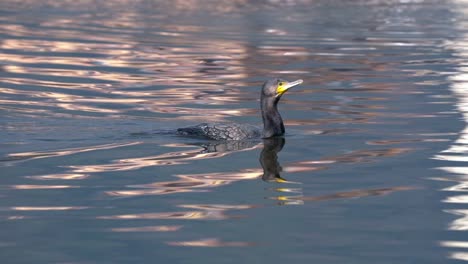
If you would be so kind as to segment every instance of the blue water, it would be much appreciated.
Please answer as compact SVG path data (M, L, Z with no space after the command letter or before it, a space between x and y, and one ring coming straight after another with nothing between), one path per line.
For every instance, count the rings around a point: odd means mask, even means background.
M0 263L391 263L455 263L468 261L467 156L467 73L468 57L467 4L463 1L183 1L23 1L7 0L0 2ZM173 135L173 129L203 122L235 122L260 124L259 97L261 84L270 77L305 80L282 97L280 107L287 133L283 140L236 142L219 142Z

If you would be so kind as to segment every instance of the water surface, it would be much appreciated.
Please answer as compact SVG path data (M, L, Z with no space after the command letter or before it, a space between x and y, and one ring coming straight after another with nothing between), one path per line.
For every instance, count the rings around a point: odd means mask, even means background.
M466 3L459 1L149 1L6 1L0 4L0 164L2 177L0 189L0 259L6 263L325 263L448 263L468 260L466 192L466 74L467 56ZM241 122L259 124L259 88L266 79L277 76L290 80L303 79L304 83L284 95L280 107L288 133L284 139L228 143L176 136L167 131L201 122Z

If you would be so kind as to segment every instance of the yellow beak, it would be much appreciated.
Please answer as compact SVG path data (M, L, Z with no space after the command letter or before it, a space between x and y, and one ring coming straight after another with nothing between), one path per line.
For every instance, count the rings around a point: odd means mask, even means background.
M304 80L300 79L292 82L283 82L282 85L278 85L276 92L277 93L276 97L280 96L286 92L289 89L293 87L302 83L304 82L302 81Z

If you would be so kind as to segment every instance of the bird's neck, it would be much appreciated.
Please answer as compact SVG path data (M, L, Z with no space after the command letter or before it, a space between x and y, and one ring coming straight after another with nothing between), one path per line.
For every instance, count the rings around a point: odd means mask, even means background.
M262 115L264 127L263 132L263 137L266 138L283 135L285 132L283 121L277 107L278 100L262 100L261 105Z

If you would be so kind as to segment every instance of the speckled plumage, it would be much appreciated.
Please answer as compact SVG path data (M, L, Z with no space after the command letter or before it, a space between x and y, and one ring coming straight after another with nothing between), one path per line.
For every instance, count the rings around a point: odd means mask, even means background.
M182 128L177 129L177 134L181 135L185 135L196 136L204 137L216 140L240 140L257 138L261 138L261 130L257 127L248 124L228 123L203 123L198 125Z

